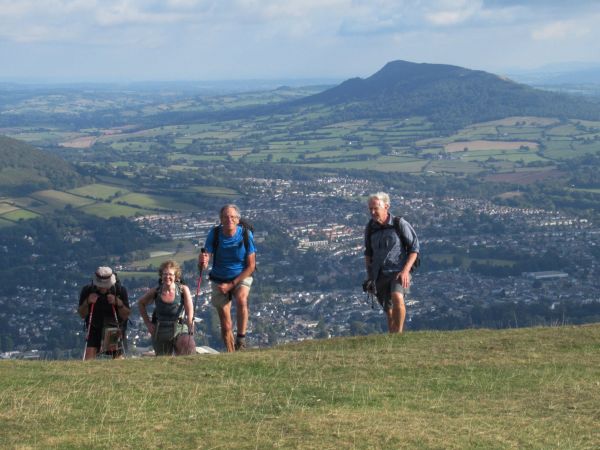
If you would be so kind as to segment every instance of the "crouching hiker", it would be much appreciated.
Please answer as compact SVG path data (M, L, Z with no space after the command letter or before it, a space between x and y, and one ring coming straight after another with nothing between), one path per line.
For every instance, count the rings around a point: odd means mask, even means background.
M255 269L256 259L256 250L252 232L249 225L241 219L239 208L235 205L230 204L222 207L220 213L221 225L213 227L209 232L205 244L206 252L200 252L198 263L201 270L207 269L212 256L212 269L209 275L212 285L212 293L211 300L219 315L222 339L228 352L236 350L244 350L246 346L246 332L249 314L248 309L248 298L253 280L252 275ZM233 336L233 327L231 315L232 300L234 297L236 302L237 335L234 343Z
M149 332L152 336L152 343L156 356L169 355L189 355L195 353L195 347L193 317L193 304L189 288L181 282L181 269L177 261L169 260L162 263L159 269L160 282L157 287L149 289L138 301L139 312ZM152 320L148 317L147 306L153 303L155 304Z
M127 290L120 283L110 267L98 267L91 283L83 287L80 293L78 312L81 317L85 319L86 325L86 345L84 351L83 360L95 359L99 353L109 354L114 358L124 358L125 327L130 313Z

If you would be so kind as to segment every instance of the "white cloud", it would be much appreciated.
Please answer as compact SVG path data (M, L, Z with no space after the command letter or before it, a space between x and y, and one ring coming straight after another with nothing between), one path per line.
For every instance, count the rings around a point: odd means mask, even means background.
M548 40L561 40L570 37L581 37L589 34L591 30L586 25L576 21L557 21L532 31L532 38L539 41Z
M131 24L169 24L189 20L189 15L180 12L162 11L146 11L131 2L121 2L108 7L96 10L95 15L98 24L104 26L113 26Z
M482 2L478 0L473 1L469 0L449 0L445 1L437 2L437 7L425 14L425 19L430 23L437 26L448 26L462 23L476 16L482 9Z
M46 64L57 72L80 70L76 61L87 58L86 70L141 73L143 78L158 71L187 77L187 68L196 67L196 76L203 77L210 69L212 76L239 76L281 73L358 74L365 75L391 59L406 59L480 67L486 61L497 65L527 62L533 64L555 61L577 54L581 60L599 59L595 23L599 21L600 4L595 2L566 2L535 0L0 0L0 56L11 61L11 67L0 67L0 75L27 71L22 67L41 67L41 55L48 55ZM553 46L546 45L553 38Z

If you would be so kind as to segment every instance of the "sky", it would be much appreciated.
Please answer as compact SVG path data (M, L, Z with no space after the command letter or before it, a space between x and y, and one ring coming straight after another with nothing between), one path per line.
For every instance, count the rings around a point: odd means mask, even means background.
M0 0L0 81L143 81L285 79L343 79L369 76L392 60L449 64L501 74L522 70L534 70L549 65L600 65L600 1L569 0L194 0Z

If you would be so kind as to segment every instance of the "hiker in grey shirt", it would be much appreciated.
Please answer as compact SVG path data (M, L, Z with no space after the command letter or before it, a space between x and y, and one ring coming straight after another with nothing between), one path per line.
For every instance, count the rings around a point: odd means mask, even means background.
M402 333L406 314L404 298L409 291L411 280L411 270L417 260L420 248L418 238L413 228L407 221L400 217L395 217L389 212L390 202L388 194L379 192L370 196L368 200L368 206L371 218L365 229L365 259L368 282L364 282L367 290L375 294L387 317L389 333Z

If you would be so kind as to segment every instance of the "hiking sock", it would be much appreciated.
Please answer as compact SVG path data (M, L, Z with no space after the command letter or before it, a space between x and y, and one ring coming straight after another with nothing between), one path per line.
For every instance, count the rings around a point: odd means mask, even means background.
M246 348L245 334L242 334L238 333L236 338L235 345L235 350L242 350Z

